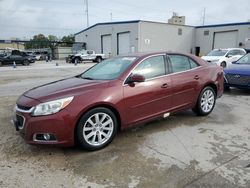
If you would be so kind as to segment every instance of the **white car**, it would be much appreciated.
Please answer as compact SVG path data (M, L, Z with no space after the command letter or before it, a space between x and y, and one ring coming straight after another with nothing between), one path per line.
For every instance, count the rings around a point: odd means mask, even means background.
M76 55L75 53L73 62L75 62L76 59L78 62L85 61L91 61L99 63L103 60L107 58L106 57L105 54L96 54L95 51L91 50L83 50L79 51Z
M246 51L244 49L240 48L229 48L227 49L215 49L210 52L205 56L202 56L201 58L206 61L210 63L214 63L220 66L225 67L229 66L234 62L236 61L244 55L246 54Z

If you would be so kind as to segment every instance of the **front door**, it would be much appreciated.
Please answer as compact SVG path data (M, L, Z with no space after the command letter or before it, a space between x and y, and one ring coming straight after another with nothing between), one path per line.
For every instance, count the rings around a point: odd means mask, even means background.
M148 58L143 61L132 71L131 75L135 74L139 74L145 76L145 82L130 84L125 84L124 89L124 97L126 113L126 124L132 124L142 120L146 118L149 118L160 114L166 112L170 109L172 105L171 96L171 83L170 76L166 75L166 67L164 54L159 56L156 56Z

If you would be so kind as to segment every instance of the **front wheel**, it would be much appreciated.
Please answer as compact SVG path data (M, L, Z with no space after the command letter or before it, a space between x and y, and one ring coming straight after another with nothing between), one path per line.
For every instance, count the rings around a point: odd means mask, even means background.
M205 116L209 114L213 111L216 101L216 96L215 92L213 88L209 86L206 86L201 92L197 101L197 103L194 109L193 110L197 115L201 116Z
M118 126L117 118L116 117L114 113L110 110L106 108L100 107L99 107L89 111L81 117L81 118L77 126L77 139L79 144L85 149L90 150L92 151L101 149L108 145L113 139L116 134Z
M24 66L28 66L30 64L28 60L24 60L23 63Z

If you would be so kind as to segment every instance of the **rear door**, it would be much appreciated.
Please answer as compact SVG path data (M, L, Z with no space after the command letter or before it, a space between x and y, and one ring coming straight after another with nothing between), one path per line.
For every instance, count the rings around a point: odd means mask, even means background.
M170 55L168 56L170 61L171 68L172 74L171 72L171 77L173 96L172 95L173 101L173 108L176 109L182 108L190 105L196 102L197 96L200 89L200 83L199 85L201 75L200 74L198 63L186 56L176 54L178 55Z
M142 75L146 78L145 82L138 83L132 84L124 84L124 95L126 114L126 123L131 124L139 121L168 111L171 107L171 82L170 77L166 74L166 70L165 55L158 55L153 57L150 57L144 60L134 69L130 75L134 74L138 74Z

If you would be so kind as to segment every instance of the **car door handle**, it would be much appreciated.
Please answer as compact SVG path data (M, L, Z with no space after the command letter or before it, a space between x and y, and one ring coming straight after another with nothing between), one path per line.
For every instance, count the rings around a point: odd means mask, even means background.
M161 88L167 88L168 86L168 84L166 83L162 85Z
M199 76L197 74L194 78L195 80L199 80Z

